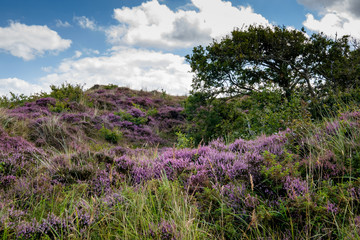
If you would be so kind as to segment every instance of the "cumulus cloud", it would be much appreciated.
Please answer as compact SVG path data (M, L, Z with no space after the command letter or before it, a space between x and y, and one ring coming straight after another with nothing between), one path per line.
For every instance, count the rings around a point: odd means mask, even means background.
M22 58L25 60L29 60L33 59L37 56L43 55L46 51L57 52L62 51L70 47L71 43L71 40L63 39L54 31L50 29L46 26L32 25L30 26L16 22L11 22L9 26L4 28L0 27L0 50L8 52L14 56Z
M0 79L0 96L8 96L10 92L14 93L15 94L21 94L30 95L36 93L38 93L45 89L41 86L36 84L32 84L25 81L21 79L15 78L7 78L3 79Z
M97 29L96 23L93 21L84 16L80 16L82 17L74 17L74 21L82 28L86 29L95 30Z
M310 9L320 11L321 13L325 13L333 11L342 12L347 12L353 15L353 17L360 17L360 1L358 0L320 0L316 1L312 0L298 0L299 3Z
M299 3L302 4L310 9L318 11L321 19L316 19L313 14L307 14L306 19L303 23L304 26L313 31L322 32L328 35L333 36L337 35L340 36L346 35L350 35L356 38L360 38L360 30L358 26L360 25L360 0L323 0L319 1L307 0L298 0Z
M120 24L108 28L106 32L109 41L114 44L124 44L132 46L150 47L154 47L162 49L167 48L184 48L191 47L198 44L208 43L211 39L223 37L231 32L234 28L248 26L254 24L269 25L269 21L259 14L254 13L253 9L249 6L243 6L235 7L229 1L213 0L192 0L192 8L181 9L173 11L163 4L161 4L156 0L152 0L133 8L123 7L124 8L114 10L114 17Z
M122 86L127 86L134 89L157 90L163 89L172 94L182 95L189 93L192 76L189 72L190 68L183 57L169 53L163 53L154 51L128 48L115 48L107 55L92 57L87 57L79 59L67 59L62 62L57 69L40 80L43 86L48 86L52 84L59 85L66 81L70 83L85 84L87 88L97 84L116 84Z

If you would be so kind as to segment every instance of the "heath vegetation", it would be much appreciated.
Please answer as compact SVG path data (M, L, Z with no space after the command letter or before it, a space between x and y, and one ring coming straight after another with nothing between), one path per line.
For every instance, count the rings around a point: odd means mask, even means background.
M85 91L82 86L65 83L60 86L51 86L51 92L28 96L11 94L0 99L0 238L5 239L360 239L360 90L359 85L360 73L359 48L348 36L335 40L319 34L308 37L304 32L282 28L251 27L246 30L235 30L228 36L205 47L199 46L187 58L194 73L193 88L189 96L171 96L163 92L137 91L115 85L95 86Z

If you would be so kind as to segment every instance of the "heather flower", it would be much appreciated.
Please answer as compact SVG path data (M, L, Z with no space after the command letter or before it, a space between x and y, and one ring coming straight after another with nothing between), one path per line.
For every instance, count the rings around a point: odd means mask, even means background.
M212 148L213 148L219 151L224 151L228 150L228 146L226 145L225 145L224 141L218 138L218 139L211 141L208 145Z
M15 182L16 178L16 177L12 175L6 176L1 176L0 174L0 188L8 188L12 185L11 184Z
M328 201L326 207L327 212L333 214L337 215L335 214L337 214L339 210L338 207L337 208L335 204Z
M228 169L227 174L231 180L234 180L239 178L243 178L244 176L248 176L248 170L249 166L244 157L240 156L239 158L235 160L233 165Z
M161 222L156 226L154 223L150 223L149 227L149 231L148 234L151 238L155 239L172 240L180 239L180 235L176 230L176 225L174 221L170 221L172 222L162 219L161 218Z
M204 187L209 187L211 183L210 183L208 175L208 170L202 169L197 169L194 174L191 175L188 179L185 185L186 189L187 187L191 193L200 190Z
M176 236L176 226L174 222L172 222L172 223L168 221L162 220L160 224L159 223L159 227L161 239L166 240L172 240L177 239Z
M111 192L111 180L109 179L109 175L107 171L103 170L101 170L97 172L96 176L92 182L91 187L92 187L92 191L97 195L100 195L104 193L108 193Z
M101 202L107 206L107 207L111 208L119 204L121 204L125 203L126 200L125 199L121 193L120 191L118 192L114 192L106 195L101 198Z
M126 153L130 153L131 151L131 150L122 146L116 146L112 148L109 151L109 153L117 156L121 155L125 155Z
M87 113L64 113L60 116L60 120L63 121L70 123L82 123L87 121L91 118L90 117Z
M35 104L36 102L36 106L37 105L41 107L55 106L56 102L56 99L49 97L47 98L43 98L36 100Z
M249 195L245 195L246 191L246 188L244 184L238 183L240 184L228 183L230 184L222 185L214 185L213 188L216 188L220 190L220 193L226 200L227 205L232 208L238 213L242 213L244 211L243 206L244 208L244 201L248 196Z
M39 237L40 234L39 229L39 225L35 218L32 222L24 222L26 221L19 223L16 227L16 234L17 238L30 239L30 238Z
M354 223L357 228L360 228L360 216L356 216L354 219Z
M61 235L61 232L65 230L67 227L67 223L66 219L63 219L57 216L52 213L49 213L46 219L43 219L41 223L37 225L37 231L41 233L55 238Z
M229 149L234 152L245 153L245 152L262 153L265 151L267 151L273 154L278 155L282 155L283 151L284 151L284 147L287 142L287 139L286 134L288 130L280 133L269 136L267 136L263 135L254 140L250 140L248 141L241 139L236 140L235 142L229 145Z
M154 105L154 101L152 99L145 97L135 97L131 98L131 101L135 104L142 105L140 106L146 107L150 107Z
M72 220L78 231L79 230L81 232L85 231L91 224L93 224L96 219L98 214L96 212L92 212L91 209L88 208L83 206L77 206L79 207L75 207L75 211L72 216L73 218L73 220Z
M349 112L341 113L340 119L343 120L348 120L352 119L356 120L360 120L360 112L358 111L352 111L354 112Z
M121 173L129 173L131 171L135 164L134 161L127 156L125 155L124 155L120 157L115 159L114 162L117 170Z
M39 117L42 116L50 116L51 114L47 107L37 105L36 102L33 102L29 103L25 103L25 105L24 106L20 106L16 108L9 110L9 116L14 117L15 117L20 120L30 119L34 119ZM42 104L44 103L39 103Z
M287 176L284 183L284 188L287 192L288 196L291 200L294 200L299 197L304 197L306 193L307 194L309 190L307 184L307 182L298 178Z
M348 191L351 197L355 200L360 200L360 188L359 188L351 187L353 188L348 189Z
M183 116L182 111L185 109L182 107L176 107L167 106L160 108L158 114L162 119L169 118L173 119L182 120L184 119L184 114Z
M329 179L331 177L336 176L343 171L344 171L344 167L341 165L337 164L336 156L332 151L328 150L320 156L318 158L314 165L315 165L316 170L317 169L319 173L322 173L322 177L325 179Z
M325 126L325 130L327 134L334 134L338 133L341 127L340 123L338 122L340 121L335 121L331 122L327 122L327 125Z
M146 114L139 109L137 108L132 108L128 110L127 113L131 114L133 117L138 118L142 117L142 118L146 116Z
M132 169L131 173L131 177L134 183L137 184L151 179L153 175L153 173L152 168L143 163L139 166L134 166Z
M246 208L248 208L252 209L256 207L258 205L259 201L256 196L251 196L250 194L246 194L248 195L245 197L244 203Z

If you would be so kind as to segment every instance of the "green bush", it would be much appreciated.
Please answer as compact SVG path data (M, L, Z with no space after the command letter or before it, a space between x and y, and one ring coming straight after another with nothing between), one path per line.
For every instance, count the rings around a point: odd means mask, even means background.
M72 85L68 83L63 83L62 85L58 87L54 85L50 85L51 91L49 95L49 96L62 101L65 100L69 102L73 101L78 102L84 97L83 86L79 85L80 84Z
M13 108L17 106L22 105L27 102L30 102L35 100L40 97L37 95L35 95L27 96L23 94L17 95L11 92L10 93L10 97L2 96L0 98L0 107L9 108Z
M67 103L62 101L56 101L56 102L55 106L49 106L49 109L51 112L55 112L59 113L61 112L68 111L70 110Z
M116 129L111 130L106 128L103 125L102 128L99 130L102 137L107 141L111 143L116 144L120 141L123 135L122 132Z
M194 147L194 141L192 137L185 136L187 135L183 133L179 131L180 132L176 132L177 140L177 144L176 144L178 148L190 148Z
M109 90L118 88L118 86L114 84L109 84L105 86L104 85L104 89L105 89Z
M202 141L206 143L217 138L225 138L228 143L238 138L248 139L252 139L262 134L270 135L291 126L296 119L306 122L311 121L311 115L308 109L308 103L303 100L301 96L293 96L290 101L284 98L280 92L263 90L262 92L256 92L249 96L226 98L208 99L205 93L196 93L189 96L185 104L185 112L189 121L189 135L194 138L195 143Z
M129 113L122 111L118 111L120 112L115 112L114 114L121 117L122 119L123 120L131 122L137 125L142 125L147 123L148 119L147 117L135 117L133 116Z

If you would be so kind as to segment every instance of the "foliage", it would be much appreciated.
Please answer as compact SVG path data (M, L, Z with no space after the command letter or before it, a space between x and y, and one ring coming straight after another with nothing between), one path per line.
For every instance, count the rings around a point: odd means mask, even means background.
M49 95L49 96L61 101L65 101L72 102L70 101L80 102L84 95L83 88L81 85L73 85L69 83L64 83L60 86L50 85L51 91Z
M20 106L27 102L32 101L38 98L38 96L37 95L27 96L23 94L17 95L11 92L9 93L11 97L1 96L0 99L0 107L13 108L17 106Z
M122 111L116 112L114 114L121 117L122 120L131 122L137 125L142 125L146 123L147 123L148 119L144 116L142 115L144 114L139 114L133 110L132 112L126 112ZM137 109L140 113L142 111L138 109Z
M298 120L308 122L312 120L308 103L303 100L301 96L296 95L289 101L283 99L280 92L263 90L262 92L254 93L249 96L232 98L219 98L211 100L206 99L206 95L198 92L188 97L185 107L185 111L189 121L197 123L189 127L189 135L193 137L197 144L202 140L207 142L220 137L225 137L227 141L232 141L239 137L247 139L253 138L262 134L272 134L291 126L294 120Z
M123 134L119 130L115 129L112 130L105 128L103 125L102 128L99 130L102 137L107 141L114 144L117 144L120 139L122 138Z
M294 93L304 90L314 98L316 97L316 88L323 90L327 88L334 89L340 87L357 86L360 67L358 50L351 51L348 36L333 40L322 34L314 34L309 39L304 31L292 30L285 27L273 27L251 26L245 30L236 29L219 42L215 41L205 48L201 46L194 47L192 55L185 56L195 74L193 81L193 92L205 92L213 96L225 95L229 96L249 94L264 88L279 88L289 101Z
M240 98L221 98L209 100L205 93L198 93L189 97L184 110L180 105L180 98L162 99L160 95L121 88L104 89L100 86L84 93L95 103L113 107L97 109L86 105L66 111L49 111L59 100L49 97L39 99L9 108L0 109L0 238L5 239L240 239L358 239L360 235L360 117L357 99L357 89L339 94L340 103L336 98L322 98L323 103L334 101L321 117L312 121L310 113L313 106L305 101L303 96L294 94L290 101L283 97L281 92L265 91ZM216 123L207 140L195 145L195 136L202 137L199 131L192 136L193 124L200 121ZM147 118L148 122L138 125L113 113L121 110L135 118ZM165 144L159 133L167 134L167 130L175 136ZM187 115L195 122L190 122L186 130L184 122ZM28 130L22 132L13 130L21 124ZM279 127L287 130L278 132Z
M194 147L194 142L192 137L188 137L183 133L179 131L179 132L176 133L177 139L177 144L176 144L178 148L190 148Z

